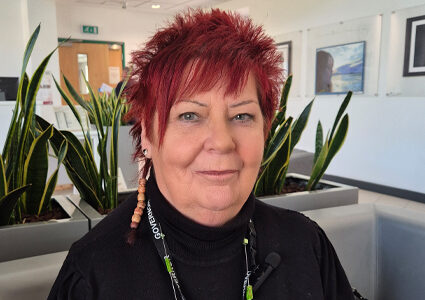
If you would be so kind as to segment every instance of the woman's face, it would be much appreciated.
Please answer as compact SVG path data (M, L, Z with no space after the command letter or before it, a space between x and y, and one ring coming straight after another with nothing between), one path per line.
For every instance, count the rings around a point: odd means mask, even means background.
M162 145L158 147L158 120L155 114L151 142L142 135L142 146L148 150L148 157L152 159L159 189L168 201L185 216L201 224L209 226L220 226L235 216L244 204L253 188L259 169L263 154L264 140L264 123L258 98L254 76L250 74L245 86L239 95L224 96L224 90L218 86L206 92L196 93L175 103L171 109Z

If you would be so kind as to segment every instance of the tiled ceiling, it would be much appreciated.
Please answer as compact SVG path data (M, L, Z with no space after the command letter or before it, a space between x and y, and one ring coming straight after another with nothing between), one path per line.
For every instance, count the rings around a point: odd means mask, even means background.
M104 7L120 9L127 9L127 10L144 12L153 13L162 13L166 14L173 13L188 8L207 8L230 0L159 0L155 1L149 0L56 0L57 2L61 2L90 5L91 6ZM152 5L160 5L160 8L156 9L152 8Z

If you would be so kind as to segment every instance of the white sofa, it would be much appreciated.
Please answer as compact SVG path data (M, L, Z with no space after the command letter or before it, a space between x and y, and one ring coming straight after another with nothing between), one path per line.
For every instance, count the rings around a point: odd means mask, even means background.
M352 285L370 300L416 300L425 299L425 209L418 211L405 208L375 204L360 204L303 212L309 217L314 220L323 228L336 249L343 266ZM0 299L46 299L49 291L66 255L67 251L0 263Z

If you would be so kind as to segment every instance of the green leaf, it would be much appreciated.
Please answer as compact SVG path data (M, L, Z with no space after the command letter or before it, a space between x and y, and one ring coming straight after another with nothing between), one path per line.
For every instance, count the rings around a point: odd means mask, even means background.
M111 207L117 207L118 203L117 204L118 192L118 185L117 180L115 180L118 176L117 177L118 161L118 145L119 129L121 117L121 111L122 107L118 101L116 103L113 116L112 125L111 138L110 161L110 170L111 178L115 179L111 181L111 199L114 203L111 203Z
M289 117L282 126L278 128L276 132L271 139L264 152L263 161L262 166L266 165L270 160L272 160L280 148L281 148L285 141L288 137L291 126L292 121L292 117Z
M56 49L55 49L45 58L36 70L29 83L28 91L26 96L24 108L25 114L24 121L20 138L18 144L18 158L15 165L13 172L18 176L24 172L22 169L25 158L24 156L27 139L30 130L34 130L33 126L35 125L34 118L36 96L40 85L41 79L43 75L50 58L53 54Z
M349 91L346 96L341 105L337 114L337 116L334 122L329 140L332 141L335 130L340 120L340 119L349 103L353 92Z
M314 157L313 164L315 164L322 149L323 141L323 131L322 126L320 121L319 119L316 131L316 137L315 148L315 152Z
M321 170L319 174L316 178L312 185L312 190L315 187L325 172L329 165L331 161L342 146L345 140L347 134L349 122L349 118L347 113L343 118L338 128L334 137L329 143L330 144L328 153L325 161Z
M76 102L85 109L87 110L91 109L90 108L86 101L82 98L80 96L66 77L67 76L63 75L63 78L66 86L71 95ZM57 82L56 85L58 86ZM67 102L68 104L68 101Z
M260 170L260 173L258 177L254 186L254 193L256 197L259 197L265 195L264 190L264 184L265 178L266 168L264 168ZM267 168L267 165L266 166Z
M7 194L8 189L6 176L4 163L3 162L3 158L0 154L0 198L1 198Z
M289 75L285 82L283 89L282 88L282 93L279 106L281 111L285 112L286 111L287 103L288 98L292 82L292 75Z
M54 77L53 77L55 84L61 95L77 120L80 126L82 132L84 133L84 127L82 123L81 118L77 110L72 102L60 86ZM84 139L88 146L89 153L93 153L93 151L91 147L91 143L89 141L89 136L88 138L86 134L84 134ZM63 76L64 79L70 86L72 89L72 86L67 80L65 76ZM76 93L74 89L72 91ZM85 102L84 100L81 101ZM70 89L69 86L68 89ZM79 101L78 99L77 102Z
M19 198L19 197L31 186L28 185L17 188L6 195L1 198L0 199L0 226L4 225L8 225L12 212L15 207L17 202L18 202Z
M39 24L31 36L26 46L26 48L24 54L23 62L21 72L21 79L24 74L30 58L32 52L37 39L40 31L40 24Z
M64 141L61 146L58 155L57 159L58 161L57 167L50 177L46 185L45 186L41 200L40 199L37 215L40 215L40 213L45 211L48 209L48 205L55 188L57 181L58 174L60 165L61 165L66 155L68 145L67 141Z
M281 111L277 113L272 124L271 131L270 129L270 134L269 138L275 134L277 128L282 125L285 121L285 112L283 111ZM267 146L270 143L266 143Z
M73 167L79 175L85 181L88 183L93 184L97 182L96 178L92 178L88 175L87 168L91 168L96 169L94 162L89 164L85 164L84 157L89 157L86 152L84 148L80 142L75 136L75 135L68 131L60 131L66 139L68 143L68 149L66 158L66 162L73 165Z
M19 102L18 100L21 109L25 109L25 101L28 90L29 82L29 78L26 72L24 75L22 79L21 80L22 82L20 87L21 87L20 91L18 88L18 96L17 101L19 98Z
M276 194L281 194L284 186L287 173L288 169L288 166L286 166L282 171L280 175L279 176L279 181L278 181Z
M314 102L314 98L305 108L298 118L294 123L292 126L292 139L290 152L292 153L292 151L299 140L301 136L301 135L305 128L309 118L309 116Z
M23 206L28 214L37 214L39 205L42 199L46 183L48 168L48 141L53 133L53 126L51 125L38 137L33 142L28 153L24 166L23 182L25 185L32 184L28 194L27 192L23 197L22 202Z
M20 119L18 117L20 110L20 106L22 110L22 102L25 97L28 85L28 77L25 72L23 78L21 78L17 94L17 98L13 112L6 139L3 150L3 157L5 161L9 161L9 156L13 153L17 153L11 149L14 144L14 140L17 140L19 136L20 126L19 128L20 123Z
M329 150L328 145L328 136L327 136L324 144L321 150L313 167L312 173L306 187L307 190L311 190L314 186L313 185L320 174L323 168Z
M99 194L95 192L94 188L97 188L97 185L101 185L98 173L92 156L88 155L84 148L76 137L72 133L65 131L59 131L54 128L52 137L50 140L52 146L57 156L64 140L66 139L68 143L68 149L63 163L68 175L83 198L94 207L102 207ZM44 130L50 126L50 124L42 118L38 116L36 116L39 126Z
M279 193L277 190L277 184L279 180L279 177L284 169L288 166L289 162L291 143L291 132L289 129L288 134L288 138L285 139L282 146L278 151L275 156L271 161L268 166L267 172L268 176L265 182L265 192L267 195Z

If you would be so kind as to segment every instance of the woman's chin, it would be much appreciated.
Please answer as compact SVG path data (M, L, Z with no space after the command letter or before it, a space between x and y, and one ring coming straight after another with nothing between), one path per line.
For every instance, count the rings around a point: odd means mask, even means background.
M204 195L201 197L203 198L201 206L206 210L208 210L215 214L216 213L223 213L226 215L233 213L236 215L245 202L244 200L240 199L239 194L234 191L231 187L227 186L218 186L211 188L204 188Z

